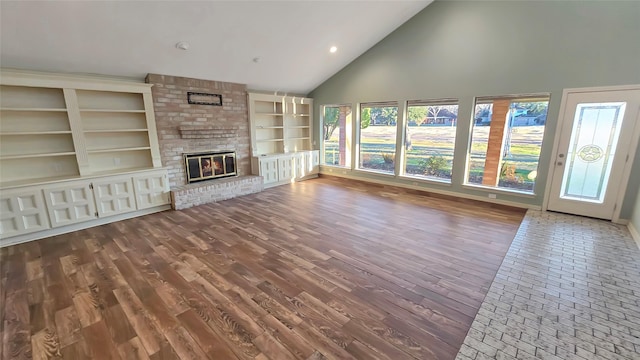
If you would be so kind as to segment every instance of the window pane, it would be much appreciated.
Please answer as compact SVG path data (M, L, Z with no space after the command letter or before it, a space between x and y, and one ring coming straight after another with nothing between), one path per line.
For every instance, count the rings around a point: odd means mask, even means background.
M323 149L324 153L321 157L324 165L347 167L351 167L351 138L350 134L351 120L351 106L325 106L323 116L323 140L324 144Z
M405 175L415 176L448 181L450 182L454 151L458 110L458 105L453 103L445 104L428 104L413 105L409 103L407 107L407 122L405 148Z
M620 124L625 112L626 103L582 103L577 106L567 158L560 197L564 199L574 199L599 203L603 203L606 189L621 128Z
M471 145L468 160L468 183L523 191L533 193L546 120L549 98L512 98L483 99L476 102Z
M360 116L360 153L359 168L379 171L394 174L395 151L397 124L397 106L377 105L372 105L362 104Z

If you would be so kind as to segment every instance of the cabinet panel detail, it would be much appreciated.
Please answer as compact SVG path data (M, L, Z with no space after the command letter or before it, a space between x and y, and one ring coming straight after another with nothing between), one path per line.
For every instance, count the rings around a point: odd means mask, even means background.
M88 183L78 183L52 188L44 188L45 201L52 227L57 227L91 220L96 218L94 201L92 193Z
M260 175L263 176L264 184L269 184L278 182L278 158L266 158L264 159L260 159Z
M164 173L155 174L142 176L137 176L133 178L134 189L137 207L139 210L156 206L163 205L170 203L169 196L169 189L166 175Z
M289 156L285 157L278 158L278 174L279 181L289 181L293 179L293 158Z
M49 225L46 216L44 204L41 191L37 188L26 192L3 194L0 198L0 236L3 238L48 229Z
M111 216L136 210L134 193L131 178L122 178L120 179L111 179L107 181L93 183L95 199L98 213L100 217Z

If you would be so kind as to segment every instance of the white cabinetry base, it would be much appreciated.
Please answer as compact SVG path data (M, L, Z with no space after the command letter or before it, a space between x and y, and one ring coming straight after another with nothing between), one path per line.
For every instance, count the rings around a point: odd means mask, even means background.
M265 155L257 156L252 158L252 169L254 174L262 176L264 180L264 186L265 188L308 179L317 177L319 172L319 150L309 150L292 153L286 153Z
M38 232L15 236L5 239L0 239L0 248L23 243L44 238L63 234L85 229L110 223L120 221L172 209L170 205L164 205L155 207L117 215L106 217L65 226L46 230Z
M40 185L28 185L11 189L1 189L0 198L0 247L60 234L163 210L169 209L170 199L166 169L150 169L120 175L82 178Z

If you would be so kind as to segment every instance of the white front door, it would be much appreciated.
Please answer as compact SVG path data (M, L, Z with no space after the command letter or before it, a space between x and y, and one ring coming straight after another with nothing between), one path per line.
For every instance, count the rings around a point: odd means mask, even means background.
M593 91L570 90L565 92L559 118L558 130L560 134L556 149L547 208L549 210L611 220L619 209L620 195L624 193L629 174L629 169L638 141L636 125L640 108L640 85L619 90Z

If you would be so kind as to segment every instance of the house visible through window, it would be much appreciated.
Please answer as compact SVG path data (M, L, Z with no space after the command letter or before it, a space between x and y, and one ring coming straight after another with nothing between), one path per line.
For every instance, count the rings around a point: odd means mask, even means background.
M324 107L322 120L323 138L323 153L321 157L323 165L345 167L351 167L351 128L352 114L351 106L343 105L328 105Z
M524 96L516 97L512 96L485 98L476 98L470 151L468 158L467 183L515 190L533 193L534 189L547 114L549 99L548 95L541 96Z
M408 101L407 106L407 125L405 135L405 175L441 180L450 182L452 169L458 112L457 100L440 100L438 101Z
M394 174L394 167L396 152L396 142L397 126L398 108L396 103L368 103L366 104L361 104L359 122L360 127L359 156L359 169L372 170L387 173Z

